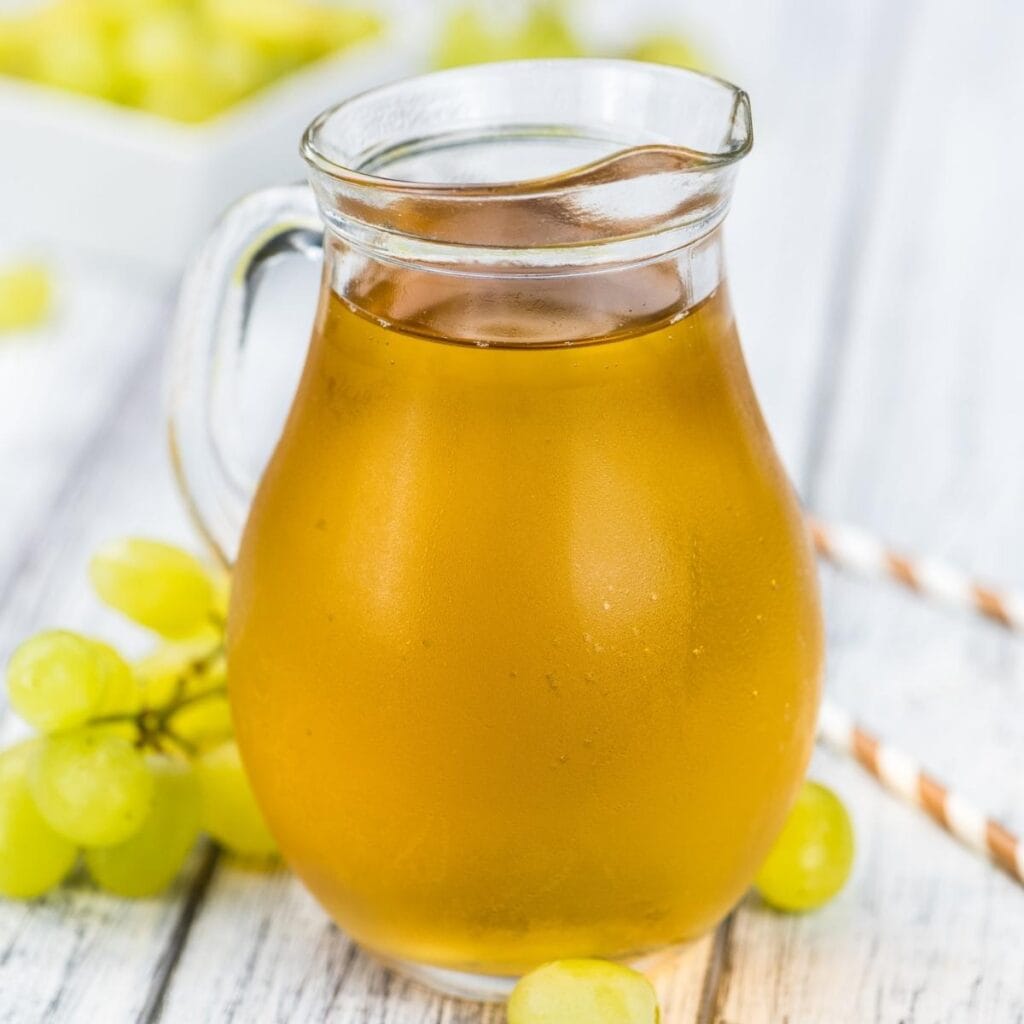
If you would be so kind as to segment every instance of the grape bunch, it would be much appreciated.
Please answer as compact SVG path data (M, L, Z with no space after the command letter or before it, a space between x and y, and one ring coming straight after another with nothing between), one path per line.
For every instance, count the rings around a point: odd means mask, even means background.
M374 14L315 0L49 0L0 13L0 73L96 97L182 122L200 122L218 114L259 89L306 64L379 33L382 24Z
M161 638L150 654L132 664L104 642L65 630L50 630L29 638L11 655L6 678L10 706L39 734L0 753L0 895L30 899L60 884L80 860L101 888L124 897L146 897L160 892L175 879L202 831L236 854L258 858L271 857L276 849L251 793L234 740L228 705L224 631L228 580L178 548L151 540L129 539L107 544L94 555L89 570L100 599Z

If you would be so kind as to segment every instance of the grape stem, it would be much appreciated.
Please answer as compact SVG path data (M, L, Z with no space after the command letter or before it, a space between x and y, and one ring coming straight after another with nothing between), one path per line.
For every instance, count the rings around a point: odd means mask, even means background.
M149 747L158 752L163 753L162 740L169 740L190 755L197 753L196 746L173 729L172 719L184 709L215 697L227 696L226 685L213 686L198 693L188 694L187 689L190 681L201 677L225 653L223 643L218 643L207 653L190 663L186 671L177 678L173 695L166 703L153 707L143 707L137 712L120 713L101 716L91 719L89 725L131 723L139 730L135 745L141 749Z

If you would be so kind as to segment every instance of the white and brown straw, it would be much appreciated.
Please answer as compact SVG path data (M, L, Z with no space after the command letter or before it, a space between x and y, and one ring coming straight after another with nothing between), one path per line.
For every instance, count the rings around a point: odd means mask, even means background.
M1024 885L1024 847L1018 837L998 822L988 817L957 793L949 789L924 770L906 753L882 741L856 724L845 711L826 701L822 707L819 720L819 738L835 750L851 756L886 788L925 811L945 830L968 846L986 855L1018 882Z
M808 523L816 550L820 555L840 568L874 579L889 579L922 596L953 608L979 614L1009 629L1024 632L1024 598L984 585L945 563L929 558L912 558L889 548L872 535L856 527L844 524L828 524L809 517Z
M825 700L819 719L819 738L830 747L853 758L888 790L925 811L937 824L966 845L987 856L1014 879L1024 885L1024 844L1015 834L938 781L905 752L882 741L854 722L844 710ZM856 527L834 525L808 519L817 553L837 566L871 578L892 580L922 596L952 607L981 615L1008 629L1024 632L1024 597L983 585L956 569L932 559L912 559L890 549L874 537Z

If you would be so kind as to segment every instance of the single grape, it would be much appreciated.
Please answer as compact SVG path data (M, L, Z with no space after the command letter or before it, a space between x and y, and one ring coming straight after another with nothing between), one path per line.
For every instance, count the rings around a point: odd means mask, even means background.
M104 643L91 640L100 673L105 679L105 692L99 712L99 716L128 715L136 713L141 706L141 692L131 667L115 649Z
M195 763L200 792L202 828L229 850L243 855L265 856L276 852L276 845L265 823L248 783L237 746L232 740L199 755Z
M134 673L147 707L158 708L165 706L180 693L184 697L226 686L226 661L221 640L202 636L184 640L163 642L134 664Z
M233 104L262 87L274 76L273 65L263 57L255 47L234 39L219 37L207 42L202 57L204 69L211 86L223 100L225 105ZM215 611L221 611L222 583L227 574L220 572L214 577L215 599Z
M99 549L90 561L90 575L94 588L104 601L133 620L168 638L181 638L197 632L208 622L214 599L213 585L203 565L190 554L172 545L146 539L130 538L110 542Z
M597 959L571 959L550 963L527 974L515 986L507 1006L508 1024L657 1024L661 1019L656 995L649 981L642 974L622 965Z
M0 752L0 894L9 898L28 899L38 896L59 884L74 864L77 854L75 845L54 831L40 814L29 788L27 770L37 744L44 741L32 740Z
M705 62L699 53L687 39L666 33L641 40L627 55L635 60L681 67L698 69L705 66Z
M119 845L90 849L85 852L85 862L94 880L105 890L124 897L139 898L155 895L165 889L177 876L196 840L199 828L199 795L194 771L187 762L166 757L152 757L146 763L153 778L154 790L152 809L138 831Z
M169 724L175 736L180 737L199 750L218 745L233 735L233 722L228 701L226 695L218 693L201 693L193 700L170 717Z
M118 45L118 56L123 74L145 81L151 76L170 76L190 73L198 61L202 43L202 39L198 23L183 10L170 10L134 20L121 33Z
M500 59L496 42L487 29L479 12L471 8L460 8L453 11L442 26L434 61L437 67L444 68L484 62Z
M28 262L23 264L8 266L0 270L0 331L10 331L34 327L46 320L49 315L52 304L52 282L46 269L38 264Z
M230 574L222 569L216 568L211 570L211 579L214 591L214 597L212 613L214 619L222 624L226 623L230 601L231 579Z
M780 910L803 911L820 907L836 895L848 879L854 859L854 835L851 820L843 804L831 790L817 783L806 782L774 846L759 871L755 883L766 903Z
M75 728L102 711L111 685L120 686L118 662L123 667L130 685L131 672L114 651L67 630L50 630L28 639L14 651L7 666L7 691L13 709L31 725L43 732Z
M108 40L100 29L91 25L67 24L49 30L37 41L31 65L31 76L38 81L72 91L102 98L113 98L116 92L117 79L114 70L114 61Z
M128 739L102 727L89 728L48 737L41 742L29 767L29 784L39 810L50 826L66 838L85 847L109 846L125 841L141 827L152 805L154 782L143 757Z
M513 52L509 53L510 58L532 58L580 56L584 52L557 3L545 2L536 3L530 8L522 28L512 44Z

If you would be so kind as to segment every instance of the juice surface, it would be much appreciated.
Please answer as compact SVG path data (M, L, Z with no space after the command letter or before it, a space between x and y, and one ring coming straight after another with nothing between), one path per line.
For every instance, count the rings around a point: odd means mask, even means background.
M810 755L823 649L814 572L799 511L777 461L747 380L724 287L692 309L633 330L596 329L588 344L575 317L572 344L555 343L565 311L501 298L488 306L488 348L429 337L447 315L473 330L455 292L432 312L413 292L389 293L380 308L416 307L400 327L325 290L308 362L289 422L253 506L236 571L229 629L231 690L239 741L261 804L289 862L336 919L359 941L388 956L471 970L510 974L560 956L628 954L699 934L714 924L744 892L785 816ZM528 338L540 333L552 343L517 345L517 323Z

